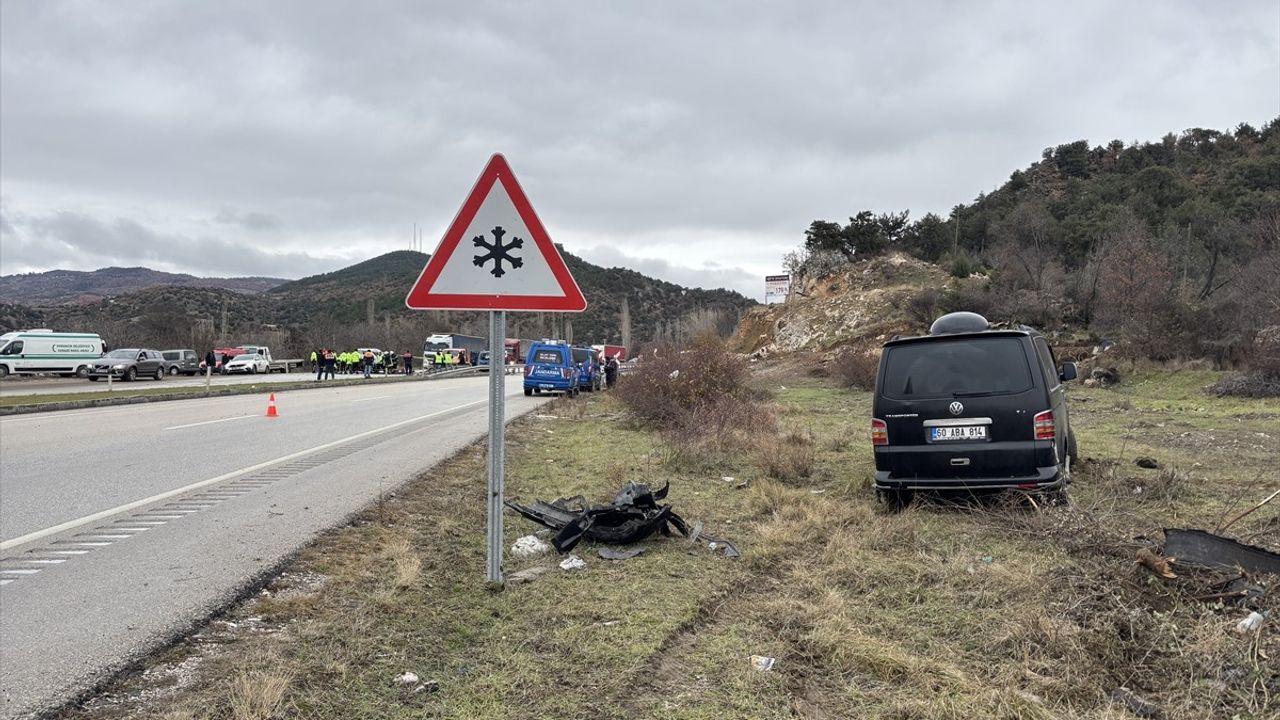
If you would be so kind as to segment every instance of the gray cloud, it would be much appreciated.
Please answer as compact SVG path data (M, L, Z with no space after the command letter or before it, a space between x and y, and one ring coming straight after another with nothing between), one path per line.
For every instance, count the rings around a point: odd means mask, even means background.
M504 151L555 238L574 251L611 245L630 258L651 257L660 246L673 271L707 272L708 262L742 266L750 274L768 273L814 218L841 219L861 209L943 211L997 185L1049 145L1076 140L1150 140L1172 130L1266 122L1280 113L1280 7L1270 0L1235 3L1230 10L1193 2L1074 3L1057 7L1013 2L885 4L834 2L567 4L387 2L371 6L303 1L99 5L49 0L0 3L0 175L7 211L47 219L71 212L115 228L118 218L133 218L163 238L144 261L202 273L198 249L227 247L215 266L257 273L275 257L293 258L269 274L287 276L338 257L363 257L407 245L414 222L425 228L428 247L440 236L490 152ZM24 266L44 268L66 260L65 245L4 230L5 243L20 243ZM97 248L104 263L125 258Z
M663 259L632 256L612 246L598 246L582 249L577 253L588 261L606 268L619 267L631 269L646 275L688 287L710 289L726 289L735 290L747 296L763 299L763 278L738 267L731 267L710 263L695 267L676 264Z
M220 209L213 219L215 223L235 226L252 231L262 231L278 229L282 224L279 218L270 214L253 211L243 212L224 207Z
M129 266L142 265L161 270L178 271L196 270L195 274L207 276L230 276L249 275L297 278L304 275L328 271L346 264L346 259L321 258L298 252L270 252L241 241L209 235L189 236L159 232L133 219L121 218L104 221L79 212L61 211L45 216L0 214L2 219L4 251L0 255L0 272L9 273L34 271L51 267L90 269L110 265Z

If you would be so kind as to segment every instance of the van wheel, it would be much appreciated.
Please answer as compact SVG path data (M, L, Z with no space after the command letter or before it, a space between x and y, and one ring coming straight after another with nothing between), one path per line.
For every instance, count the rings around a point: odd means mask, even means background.
M83 379L88 376L88 370L87 366L80 366L76 369L75 374L76 376Z
M1068 431L1066 443L1066 455L1070 458L1072 466L1073 465L1077 464L1079 460L1078 454L1077 441L1073 429L1069 429Z
M524 388L524 394L527 398L528 397L533 395L533 390L530 388Z
M168 374L172 376L177 376L179 372L178 366L171 366L169 369Z
M7 377L9 373L8 367L4 365L0 365L0 379Z
M878 497L887 512L896 514L901 512L907 508L911 503L913 499L913 492L910 490L881 490L876 492Z

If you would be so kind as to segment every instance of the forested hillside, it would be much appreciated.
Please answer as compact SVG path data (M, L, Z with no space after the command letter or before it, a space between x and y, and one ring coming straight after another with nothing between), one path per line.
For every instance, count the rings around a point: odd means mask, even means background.
M280 278L260 277L235 277L231 278L203 277L152 270L144 267L109 267L91 271L53 270L39 273L29 273L0 276L0 302L21 304L27 306L49 306L70 303L86 303L163 285L226 289L250 294L263 292L286 281Z
M429 258L425 253L396 251L332 272L283 283L263 293L251 294L218 288L171 286L151 287L92 302L32 308L22 305L0 306L0 331L41 326L66 331L100 332L112 346L133 345L206 348L222 342L268 342L296 354L320 345L355 347L361 345L419 349L426 335L437 332L487 333L486 314L408 310L403 299ZM582 314L512 313L508 320L509 335L523 337L570 337L579 343L621 343L624 297L628 305L632 345L660 339L681 340L708 329L727 335L735 327L741 310L753 306L754 301L732 291L689 289L621 268L601 268L561 251L590 305Z
M978 273L990 275L984 291L935 289L916 298L922 314L962 307L986 313L994 319L1020 321L1046 328L1084 327L1097 334L1124 340L1130 352L1154 358L1209 357L1224 364L1245 361L1257 354L1263 328L1280 324L1280 122L1278 118L1257 129L1245 123L1228 132L1195 128L1154 142L1128 143L1116 140L1098 146L1082 140L1045 149L1040 160L1014 173L999 189L953 209L946 218L928 213L913 222L908 211L888 213L857 212L846 224L817 220L806 230L803 249L787 258L794 273L817 277L859 258L899 249L929 261L942 263L956 278Z

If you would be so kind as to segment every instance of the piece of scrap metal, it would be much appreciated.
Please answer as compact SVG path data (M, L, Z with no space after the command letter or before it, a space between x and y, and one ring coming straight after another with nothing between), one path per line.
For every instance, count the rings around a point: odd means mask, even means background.
M1252 546L1199 529L1165 529L1164 555L1176 557L1179 563L1220 570L1231 570L1238 568L1252 574L1280 574L1280 554L1256 546Z

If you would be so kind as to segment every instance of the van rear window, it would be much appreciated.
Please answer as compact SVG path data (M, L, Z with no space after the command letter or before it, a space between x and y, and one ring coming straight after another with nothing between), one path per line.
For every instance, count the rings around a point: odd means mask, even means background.
M534 354L533 361L537 363L558 364L563 364L563 357L561 351L554 349L540 349Z
M1030 371L1021 340L1013 337L998 337L934 341L889 348L882 392L884 396L900 400L988 394L1004 394L1022 392L1032 387Z
M572 353L574 362L577 363L587 362L590 358L591 353L589 350L581 348L573 348Z

